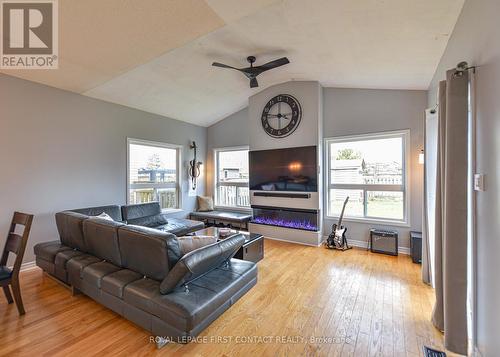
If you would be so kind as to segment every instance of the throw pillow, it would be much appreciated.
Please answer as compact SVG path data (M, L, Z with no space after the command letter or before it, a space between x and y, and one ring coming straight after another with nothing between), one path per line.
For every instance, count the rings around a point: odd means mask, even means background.
M213 211L214 209L214 203L212 197L200 196L197 197L198 203L198 211L200 212L204 212Z
M113 218L106 213L104 212L102 212L102 213L96 216L95 217L95 218L99 218L111 221L114 221Z
M184 236L177 238L180 246L181 254L184 255L192 251L210 244L217 243L217 238L213 236Z

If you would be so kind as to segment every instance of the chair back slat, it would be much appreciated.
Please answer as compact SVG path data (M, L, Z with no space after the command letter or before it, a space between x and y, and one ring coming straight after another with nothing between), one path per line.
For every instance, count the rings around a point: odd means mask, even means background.
M7 264L9 253L14 253L16 257L13 268L12 276L17 278L19 273L27 243L34 215L32 215L19 212L14 212L11 224L10 229L0 262L0 266L5 266ZM16 225L20 225L24 226L22 234L15 233L16 229Z
M33 215L23 213L19 212L14 212L14 215L12 220L12 224L19 224L25 226L27 226L29 222L30 224L33 217Z
M11 252L17 255L19 254L19 250L21 247L22 242L22 238L23 237L18 234L14 233L10 233L7 239L6 245L5 247L5 251L10 252Z

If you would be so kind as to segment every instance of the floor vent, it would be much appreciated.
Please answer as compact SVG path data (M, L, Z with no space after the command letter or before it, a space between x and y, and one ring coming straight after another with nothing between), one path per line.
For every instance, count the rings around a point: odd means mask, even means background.
M423 347L424 357L446 357L446 353L441 351L436 350L426 346Z

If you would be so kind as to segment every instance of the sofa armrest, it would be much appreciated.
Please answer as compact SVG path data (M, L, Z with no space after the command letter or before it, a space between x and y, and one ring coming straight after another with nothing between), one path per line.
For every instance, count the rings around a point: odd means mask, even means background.
M245 241L245 236L238 234L224 240L192 251L183 256L169 272L160 285L160 294L167 294L178 287L186 284L202 276L220 266L226 261L232 258L243 245Z

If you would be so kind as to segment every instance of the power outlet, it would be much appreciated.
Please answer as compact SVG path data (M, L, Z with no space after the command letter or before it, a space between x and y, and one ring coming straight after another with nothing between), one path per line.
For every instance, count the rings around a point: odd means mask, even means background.
M484 183L485 175L483 174L474 174L474 190L477 191L485 191L485 181Z

